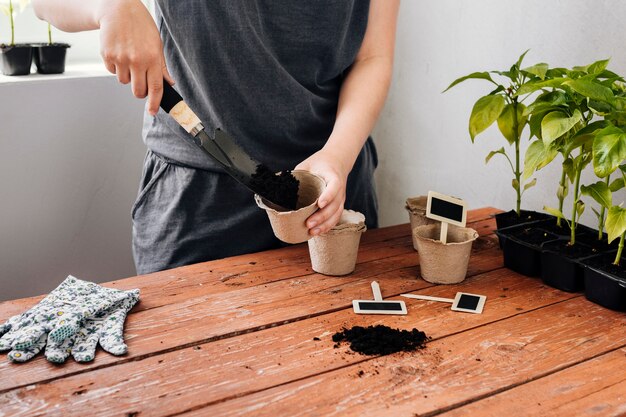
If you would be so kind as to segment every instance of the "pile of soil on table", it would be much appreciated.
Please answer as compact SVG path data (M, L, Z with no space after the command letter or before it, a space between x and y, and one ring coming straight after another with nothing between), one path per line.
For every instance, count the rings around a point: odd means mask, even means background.
M423 348L429 339L425 333L414 328L410 331L395 329L382 325L376 325L367 327L355 326L350 329L345 328L340 332L335 333L332 338L335 343L335 348L339 347L341 342L346 342L350 344L350 349L358 353L369 355L385 355L403 351L408 352Z
M260 196L273 203L281 206L289 210L295 210L297 206L298 196L299 181L294 177L290 171L284 171L277 175L273 171L263 164L259 164L255 172L252 176L252 187L257 191Z

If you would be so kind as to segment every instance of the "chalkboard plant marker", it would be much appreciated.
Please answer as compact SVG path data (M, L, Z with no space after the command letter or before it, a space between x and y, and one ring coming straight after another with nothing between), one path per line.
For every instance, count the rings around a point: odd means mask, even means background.
M15 27L14 16L18 11L14 8L12 0L9 0L8 5L0 5L0 10L9 18L11 34L11 40L9 44L0 43L0 56L2 59L2 73L9 76L26 75L30 74L32 62L33 47L29 44L15 44ZM23 11L28 1L19 1L19 12Z
M429 282L439 284L452 284L461 282L465 279L473 241L478 238L478 233L473 229L464 227L467 215L467 206L463 200L430 191L428 199L426 214L428 218L441 221L441 223L419 226L413 230L413 234L417 242L420 259L420 269L422 278ZM448 224L453 224L452 228L448 229Z
M452 304L451 310L455 311L472 313L477 314L481 314L486 302L486 296L482 295L461 292L457 292L455 298L447 298L410 294L401 294L402 297L428 301L443 302Z
M324 275L338 276L345 275L352 273L355 269L361 235L366 229L365 220L365 216L361 213L350 210L344 210L338 224L326 233L314 237L308 241L308 246L313 270Z
M382 295L378 281L373 281L371 284L374 300L353 300L353 309L356 314L373 314L396 315L407 315L407 310L404 301L384 301Z
M422 195L423 196L409 197L406 201L405 208L408 212L411 230L413 230L417 227L422 225L433 224L437 222L426 217L426 213L427 203L428 196ZM417 249L417 243L415 237L412 236L413 246L416 251Z
M47 26L48 30L48 43L34 45L34 61L37 68L37 72L41 74L60 74L65 72L66 53L70 45L66 43L54 43L52 40L52 33L51 26L48 22Z
M309 230L305 223L309 216L318 210L318 199L326 187L326 183L322 178L307 171L301 170L295 170L290 173L299 181L298 194L298 199L295 210L286 211L281 207L276 206L259 196L258 194L254 196L256 204L266 212L269 218L274 233L277 238L284 242L292 244L301 243L308 240L312 237L309 233Z

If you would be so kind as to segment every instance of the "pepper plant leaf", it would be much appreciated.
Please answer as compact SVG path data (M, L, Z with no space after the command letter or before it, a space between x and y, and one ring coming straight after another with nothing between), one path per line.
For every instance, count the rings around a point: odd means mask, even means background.
M588 66L587 71L590 74L600 74L604 72L608 65L610 61L610 57L609 59L600 60L593 63Z
M535 178L531 181L526 183L523 188L523 191L525 191L531 188L536 185L537 181L537 179Z
M557 78L553 79L548 79L541 81L530 81L520 86L515 96L520 96L535 92L544 88L552 88L561 86L564 81L566 81L566 78Z
M560 199L558 200L563 200L567 197L568 193L568 184L567 182L563 185L559 185L559 186L557 189L557 197Z
M626 158L626 133L621 129L614 126L608 126L597 133L593 143L593 158L594 172L598 177L603 178L615 171Z
M447 91L458 84L466 80L471 79L483 79L495 83L488 72L475 72L468 75L459 78L453 81L443 92Z
M582 185L581 190L582 194L592 197L600 206L607 208L612 206L612 196L611 191L604 181L599 181L589 185Z
M611 89L593 81L585 79L578 79L574 80L569 80L564 82L563 85L569 87L576 92L588 98L595 100L607 102L612 102L614 95Z
M524 114L525 116L531 114L542 112L551 111L557 110L561 108L564 110L567 108L563 106L567 103L567 97L565 93L561 91L557 90L556 91L548 92L543 94L536 98L534 102L532 103L525 109Z
M583 117L581 112L576 108L571 116L561 111L555 111L547 114L541 122L541 136L546 146L550 145L555 140L571 130Z
M585 209L585 204L582 200L578 200L576 203L576 212L577 216L576 218L576 222L577 224L578 220L582 215Z
M608 187L611 192L615 192L620 190L620 189L624 188L625 185L624 180L623 178L618 178L616 179L610 183L609 187Z
M551 146L546 147L543 142L544 141L538 139L532 142L526 150L524 161L524 169L522 177L524 181L531 177L533 173L549 164L558 154L557 150Z
M504 136L511 145L515 143L521 135L526 124L527 124L528 118L523 116L526 107L521 103L517 103L517 118L518 130L517 135L514 130L515 114L514 106L512 103L506 105L497 120L498 127L503 136Z
M491 158L497 154L502 154L506 156L505 150L504 147L494 151L489 152L485 159L485 164L487 164L490 160Z
M565 172L571 183L572 181L572 184L575 180L576 173L575 173L573 160L569 157L564 160L563 164L563 169Z
M527 73L532 74L538 77L542 80L544 80L547 72L550 66L546 63L539 63L534 65L523 69L521 70Z
M567 220L564 215L561 211L555 208L545 206L544 205L543 210L552 215L559 218L563 219L567 221Z
M608 236L608 243L611 243L615 239L620 237L626 230L626 209L619 206L613 206L609 208L606 221L605 226Z
M469 132L473 143L476 136L485 130L497 120L505 106L505 98L501 95L488 95L479 99L475 104L472 110L469 123Z

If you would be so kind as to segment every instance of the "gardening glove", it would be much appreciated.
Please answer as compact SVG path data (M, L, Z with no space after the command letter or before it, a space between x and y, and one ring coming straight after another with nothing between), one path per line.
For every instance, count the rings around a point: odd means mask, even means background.
M96 284L80 280L72 276L68 276L59 286L35 306L23 314L9 319L4 325L0 326L0 351L15 349L19 351L25 351L38 348L47 341L60 346L63 341L77 332L83 319L94 316L97 312L105 310L126 298L127 294L123 291L103 287Z
M77 362L87 362L93 360L98 342L106 351L115 355L121 355L127 353L127 347L123 340L123 326L127 314L139 300L139 289L125 291L127 297L108 309L96 313L95 317L84 319L80 329L77 333L61 342L54 342L44 335L28 349L20 350L14 349L8 355L9 359L15 362L26 362L36 355L45 348L45 356L48 361L55 363L64 363L71 353Z

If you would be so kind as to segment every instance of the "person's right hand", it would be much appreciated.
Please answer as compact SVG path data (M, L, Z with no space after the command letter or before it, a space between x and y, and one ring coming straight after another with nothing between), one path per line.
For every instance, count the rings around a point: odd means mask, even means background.
M100 37L101 53L105 66L111 73L116 74L119 81L124 84L131 83L133 94L139 98L148 97L147 110L152 116L158 112L163 90L163 78L173 85L174 81L167 70L159 31L152 17L140 0L110 0L102 2L99 12Z

